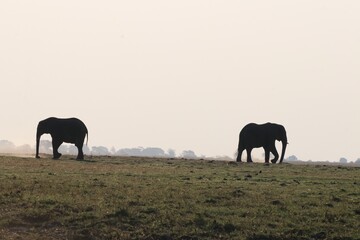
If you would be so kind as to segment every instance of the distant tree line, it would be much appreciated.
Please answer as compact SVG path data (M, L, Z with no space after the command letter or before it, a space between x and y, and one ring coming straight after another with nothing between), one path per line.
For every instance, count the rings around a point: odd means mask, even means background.
M352 163L359 164L360 164L360 158L356 159L358 160L352 161L349 162L346 158L342 157L341 157L338 162L342 164L349 164L347 163L352 164ZM290 162L294 162L298 161L305 162L301 160L300 160L294 155L292 155L285 159L286 161ZM307 162L313 162L312 160L308 160ZM329 162L328 160L327 162Z
M11 142L7 140L0 140L0 153L15 153L30 154L34 152L34 147L33 149L30 145L26 144L19 146L17 146Z
M148 147L124 148L116 150L114 146L110 150L106 147L102 146L92 146L91 148L85 145L84 144L83 150L85 155L102 156L125 156L148 157L156 157L173 158L177 157L187 159L203 159L226 160L230 161L234 159L227 156L219 156L213 157L197 156L194 151L190 150L186 150L182 151L178 156L175 151L176 150L170 149L166 151L160 148L154 147ZM27 144L17 146L10 141L6 140L0 140L0 153L15 154L35 154L35 148ZM68 155L77 155L77 148L72 144L62 144L59 149L60 153ZM40 147L40 152L46 154L52 154L52 142L48 140L41 140ZM360 158L354 161L349 161L343 157L339 159L339 163L346 164L350 164L354 163L360 165ZM290 162L303 161L298 159L295 155L292 155L284 160ZM308 160L307 162L312 162L314 161Z
M102 156L131 156L146 157L144 156L151 157L167 157L172 158L176 157L175 150L169 149L166 153L163 149L155 147L150 147L146 148L142 147L132 148L125 148L116 150L114 146L110 150L106 147L102 146L93 146L90 148L84 144L83 150L85 155ZM75 155L77 154L77 148L72 144L62 144L59 149L62 154ZM40 144L40 152L45 153L52 154L52 145L51 141L47 140L42 140ZM197 156L194 154L195 158Z
M182 158L191 159L203 158L206 156L197 156L194 151L190 150L186 150L182 151L179 155L176 155L176 151L172 149L165 151L163 149L155 147L148 147L124 148L116 150L113 146L110 150L106 147L102 146L92 146L91 148L85 145L84 144L83 149L84 154L88 155L99 156L127 156L150 157L156 157L173 158L178 157ZM19 146L17 146L13 143L7 140L0 140L0 153L32 154L35 152L35 148L27 144ZM59 153L70 155L77 155L77 148L72 144L62 144L59 149ZM48 140L41 140L40 145L40 152L46 154L52 154L52 142Z

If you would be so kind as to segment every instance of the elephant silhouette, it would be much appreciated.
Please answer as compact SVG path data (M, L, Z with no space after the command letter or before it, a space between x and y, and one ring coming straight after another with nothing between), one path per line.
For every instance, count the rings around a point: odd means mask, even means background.
M247 154L247 162L252 162L251 153L252 149L255 148L263 147L265 151L265 163L269 163L270 152L274 155L274 159L271 160L272 163L276 163L279 157L278 153L275 146L275 141L277 140L282 142L282 151L279 163L282 163L288 142L287 141L287 135L284 126L277 124L273 123L257 124L253 123L249 123L241 130L239 135L238 154L236 161L241 163L241 158L243 150L246 150Z
M87 136L87 142L88 140L88 131L86 125L80 120L76 118L70 118L64 119L51 117L46 119L39 122L37 127L36 140L36 158L40 158L39 153L39 149L40 139L43 134L50 134L52 138L53 155L53 159L58 159L62 156L58 151L59 146L64 142L69 143L73 143L78 149L78 154L76 159L83 160L84 158L83 150L82 150L84 142L85 136Z

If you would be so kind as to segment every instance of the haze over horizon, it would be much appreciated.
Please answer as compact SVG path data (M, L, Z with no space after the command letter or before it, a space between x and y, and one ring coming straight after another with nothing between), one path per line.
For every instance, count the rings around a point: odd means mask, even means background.
M239 131L249 122L263 123L270 122L281 123L287 130L289 144L285 156L295 155L301 160L338 161L342 156L351 161L360 158L360 102L359 97L360 81L360 2L353 0L342 2L332 0L308 1L262 0L249 2L208 0L171 2L165 0L120 2L112 0L104 2L79 0L72 1L20 0L21 1L0 1L0 106L2 113L0 124L0 138L11 141L18 145L27 144L34 145L36 126L39 121L51 116L62 117L76 117L84 121L89 130L89 145L121 148L142 147L158 147L166 150L170 148L177 151L192 150L198 155L214 156L225 155L233 157L237 147ZM261 158L262 150L257 150L256 154Z

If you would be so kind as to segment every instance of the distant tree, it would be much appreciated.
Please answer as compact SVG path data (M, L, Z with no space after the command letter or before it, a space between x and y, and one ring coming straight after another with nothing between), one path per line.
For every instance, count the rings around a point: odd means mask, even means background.
M69 155L76 155L78 154L78 150L76 146L72 144L70 145L68 145L68 149L67 150ZM83 152L85 153L84 149Z
M116 153L116 155L125 156L138 156L157 157L165 157L166 155L164 150L160 148L152 147L147 148L139 147L137 148L129 148L119 149Z
M41 140L40 143L40 152L43 153L48 154L52 154L52 142L48 140Z
M294 155L289 156L286 160L289 161L298 161L298 158Z
M142 154L142 156L157 157L164 157L165 155L165 153L163 149L159 148L149 147L151 148L147 148L143 149Z
M194 151L190 150L184 150L181 155L181 157L191 159L196 159L197 157Z
M14 152L15 148L15 144L14 144L11 142L7 140L0 140L0 152L5 153L10 153Z
M110 153L113 155L117 154L116 153L116 150L114 146L110 149Z
M59 152L61 152L63 154L73 155L77 155L78 154L78 150L76 146L73 144L64 144L66 143L62 144L59 148ZM83 149L84 154L85 152ZM84 150L84 148L85 146L83 148Z
M91 150L90 149L87 145L83 145L83 153L86 155L90 155L91 154ZM76 151L77 153L77 148Z
M26 154L30 154L34 152L34 151L31 147L30 145L26 144L16 147L16 152L19 153Z
M119 149L116 153L118 154L116 155L125 156L142 156L142 154L143 148L141 147L137 147L139 148L129 148Z
M59 148L59 152L61 152L63 154L73 155L77 155L78 154L78 150L76 146L73 144L62 144ZM85 151L84 152L85 154Z
M358 158L355 162L355 164L360 164L360 158Z
M346 164L348 160L346 158L342 157L343 158L340 158L339 162L343 164Z
M168 149L167 154L167 156L171 158L175 158L176 157L176 153L175 150L171 149Z
M116 151L116 155L123 156L129 156L129 151L127 151L127 148L123 148L125 149L119 149Z
M110 155L110 153L109 151L106 147L102 146L94 146L93 148L92 146L91 154L94 155Z
M68 145L67 144L63 144L59 147L58 151L63 154L68 154Z

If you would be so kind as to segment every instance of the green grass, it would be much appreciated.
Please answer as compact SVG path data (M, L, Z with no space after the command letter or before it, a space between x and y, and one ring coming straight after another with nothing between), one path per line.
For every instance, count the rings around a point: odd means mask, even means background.
M352 167L317 165L295 165L287 164L266 166L262 164L240 164L225 162L194 160L179 160L115 157L95 157L85 161L77 161L65 156L60 160L7 157L0 157L0 236L4 239L243 239L253 240L264 239L331 239L335 240L360 239L360 168Z

